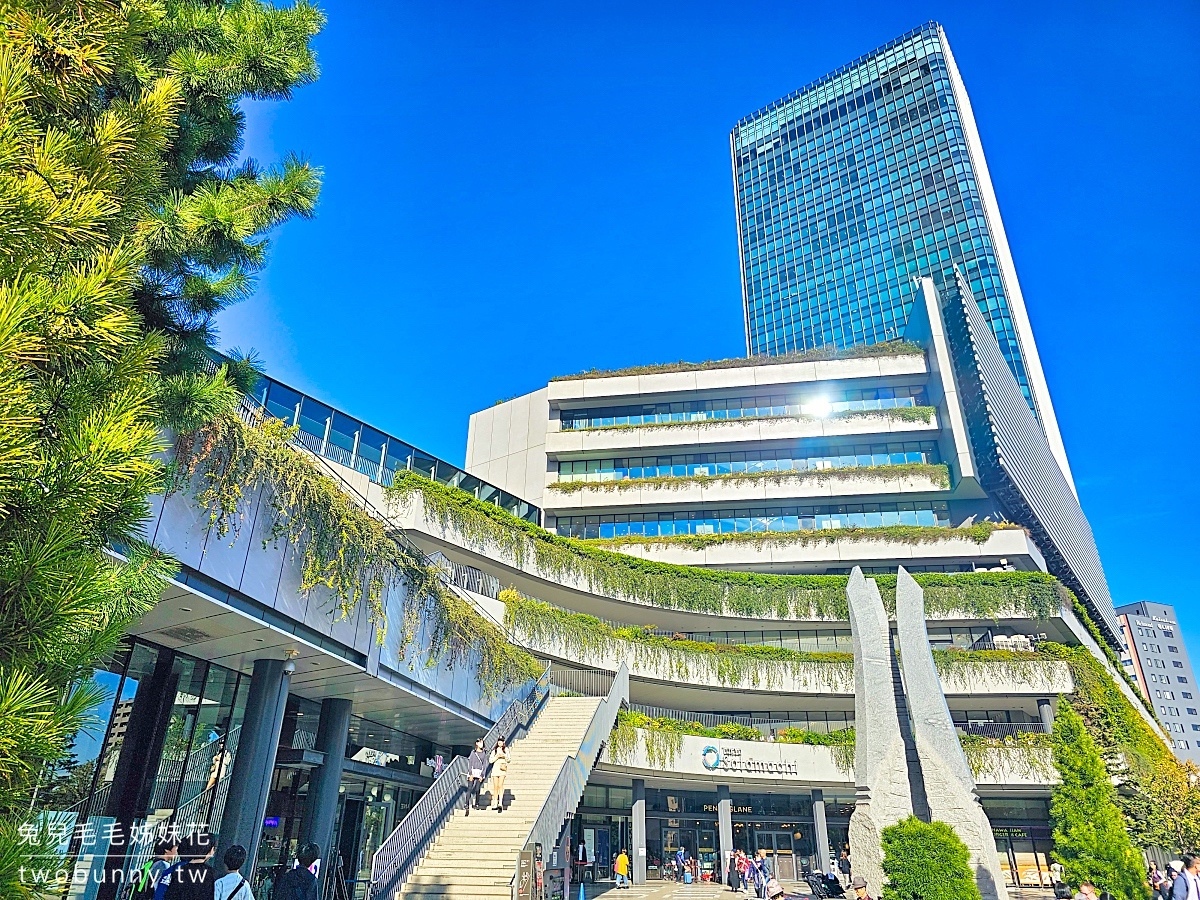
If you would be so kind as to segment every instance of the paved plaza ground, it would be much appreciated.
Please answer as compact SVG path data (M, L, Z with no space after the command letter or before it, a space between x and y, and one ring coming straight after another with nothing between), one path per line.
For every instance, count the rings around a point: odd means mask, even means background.
M632 886L628 889L617 891L611 882L585 883L585 900L590 900L603 895L605 900L683 900L742 900L750 895L734 894L725 887L708 883L686 885L668 881L653 881L645 884ZM1050 889L1034 888L1008 888L1009 900L1052 900L1054 894ZM784 884L789 897L810 897L807 885L802 882ZM578 900L578 885L573 885L570 900Z

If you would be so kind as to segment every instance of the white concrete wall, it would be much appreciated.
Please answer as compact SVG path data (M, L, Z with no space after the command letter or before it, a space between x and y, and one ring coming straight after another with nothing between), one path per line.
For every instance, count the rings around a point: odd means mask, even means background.
M550 413L547 388L502 403L471 415L469 422L465 467L468 472L537 506L541 506L547 471L546 440Z

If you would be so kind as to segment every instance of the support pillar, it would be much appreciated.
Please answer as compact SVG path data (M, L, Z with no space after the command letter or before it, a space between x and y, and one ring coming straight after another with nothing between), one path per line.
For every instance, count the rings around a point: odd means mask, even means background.
M324 754L324 762L313 773L309 785L308 801L301 833L301 843L313 842L319 846L324 860L323 873L331 872L336 865L332 843L352 705L350 699L328 698L322 701L315 746L315 750Z
M646 814L645 783L644 779L633 779L632 786L633 793L632 816L632 880L634 884L645 884L647 879L647 843Z
M717 801L720 863L720 869L722 884L726 884L728 880L728 868L729 860L733 847L733 833L731 815L731 795L729 785L720 783L717 787Z
M221 831L221 841L224 846L239 844L247 849L247 863L242 871L254 873L257 854L285 711L291 674L295 669L294 663L281 659L257 659L254 663L250 689L237 752L232 770Z
M1045 698L1039 698L1037 702L1039 717L1043 727L1044 731L1048 734L1052 732L1054 721L1054 714L1052 705L1050 700Z
M831 850L826 817L826 811L822 790L815 788L812 792L814 824L814 836L816 863L815 867L824 872L828 871L829 864L831 857Z

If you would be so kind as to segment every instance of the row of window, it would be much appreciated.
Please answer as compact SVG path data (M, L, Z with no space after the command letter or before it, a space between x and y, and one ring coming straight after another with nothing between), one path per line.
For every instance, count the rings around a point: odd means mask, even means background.
M787 532L847 528L875 528L891 525L950 526L948 504L944 501L903 501L894 503L845 504L814 506L791 506L768 508L743 508L655 513L638 511L631 514L616 514L557 517L555 527L559 535L588 539L633 536L659 537L757 532Z
M838 469L918 463L937 463L940 459L936 442L895 442L887 444L851 445L831 448L827 454L798 456L796 448L723 453L682 454L667 456L633 457L563 461L558 464L559 480L600 482L653 477L688 477Z
M735 397L667 403L630 405L587 409L564 410L560 412L561 428L565 430L623 425L659 424L678 422L735 419L751 417L801 415L822 417L839 412L877 410L928 405L925 385L905 385L862 390L835 391L811 389L805 392Z

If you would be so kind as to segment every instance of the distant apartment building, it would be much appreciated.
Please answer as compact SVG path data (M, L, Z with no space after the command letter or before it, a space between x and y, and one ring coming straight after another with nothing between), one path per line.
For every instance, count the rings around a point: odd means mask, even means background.
M1178 757L1200 764L1200 702L1197 698L1197 682L1173 606L1142 601L1118 607L1116 611L1128 646L1128 654L1124 661L1127 670L1136 680L1146 698L1153 704L1164 726L1170 733Z

